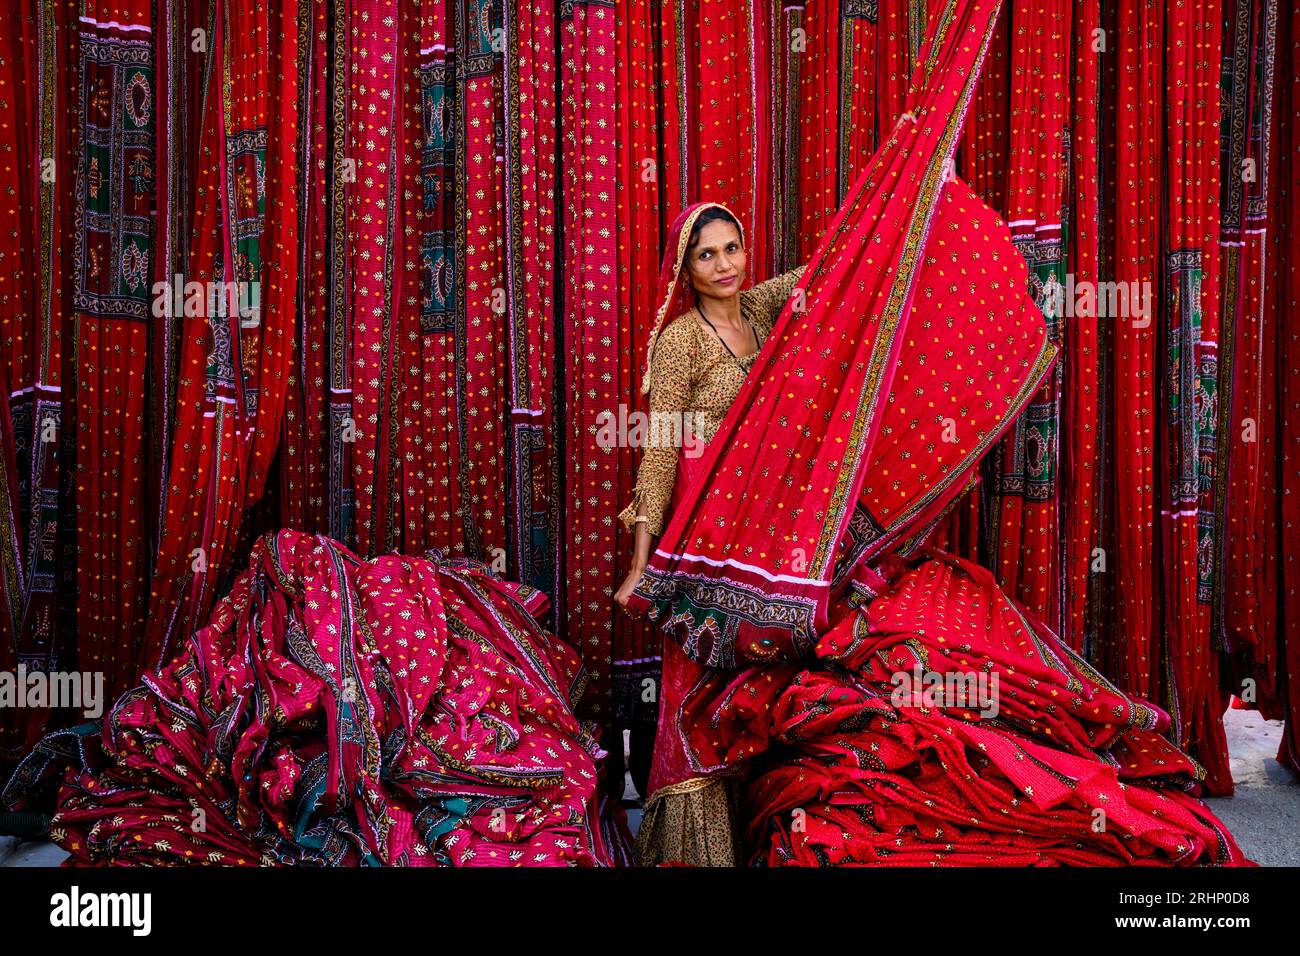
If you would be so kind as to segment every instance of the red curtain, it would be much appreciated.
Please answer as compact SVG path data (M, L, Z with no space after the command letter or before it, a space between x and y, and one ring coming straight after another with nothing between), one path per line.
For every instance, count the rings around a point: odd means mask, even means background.
M240 299L182 323L175 436L145 643L138 665L162 667L185 637L201 627L237 559L246 511L263 496L280 437L294 330L299 264L296 149L298 130L297 49L297 11L231 0L218 6L210 36L217 54L207 78L199 149L212 161L199 166L187 281L239 284Z

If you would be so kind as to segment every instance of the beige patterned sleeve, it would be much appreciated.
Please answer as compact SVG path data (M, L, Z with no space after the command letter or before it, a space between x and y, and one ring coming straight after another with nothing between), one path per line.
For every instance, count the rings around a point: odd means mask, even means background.
M753 320L760 328L764 339L773 326L786 302L797 288L806 268L806 264L759 284L743 293L753 310Z
M677 471L678 429L686 419L691 407L694 388L694 371L697 367L695 351L696 342L686 321L675 321L666 326L658 336L652 360L649 399L650 421L642 433L645 437L644 451L632 502L617 516L628 531L635 532L635 519L642 504L648 518L647 529L651 535L658 536L662 533Z

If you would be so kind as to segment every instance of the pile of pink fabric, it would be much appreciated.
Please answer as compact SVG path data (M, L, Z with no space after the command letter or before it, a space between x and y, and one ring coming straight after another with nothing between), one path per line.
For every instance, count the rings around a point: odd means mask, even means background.
M284 531L257 542L248 569L175 661L117 701L102 725L65 732L35 755L28 776L77 752L59 795L52 835L79 864L339 865L606 865L622 857L621 830L602 831L597 773L602 756L591 726L573 716L585 680L577 654L536 623L547 598L532 588L499 580L477 563L389 555L365 562L328 538Z

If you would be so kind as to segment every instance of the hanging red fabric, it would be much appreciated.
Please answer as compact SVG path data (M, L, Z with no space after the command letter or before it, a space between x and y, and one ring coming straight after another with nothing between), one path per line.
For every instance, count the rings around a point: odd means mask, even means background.
M1013 5L1009 11L1010 46L1008 67L1011 76L1034 76L1033 82L1013 84L1009 94L1005 205L998 207L1008 222L1013 240L1029 267L1034 296L1049 320L1049 335L1061 348L1072 330L1073 308L1064 300L1071 290L1066 273L1066 129L1069 119L1069 53L1072 40L1070 0L1051 0L1027 8ZM1062 371L1059 365L992 457L988 537L991 547L988 558L1003 585L1055 628L1060 628L1058 457Z
M560 59L563 73L561 123L565 129L582 132L565 138L561 194L564 199L564 379L566 387L564 483L567 490L562 537L566 585L556 611L557 632L569 634L592 674L590 713L603 720L609 716L613 648L610 599L613 585L618 452L598 439L602 415L618 411L618 381L608 371L618 363L616 193L616 103L614 85L601 79L614 71L616 24L614 8L598 2L566 4L560 19Z
M200 169L188 280L211 284L214 312L186 318L170 485L145 642L138 664L158 668L174 654L177 641L197 628L217 599L219 583L231 564L248 508L262 496L281 433L298 289L297 130L297 10L269 11L241 0L229 0L217 10L202 138L218 161Z
M156 113L152 0L128 0L112 3L88 0L78 20L76 218L77 230L72 282L73 333L68 344L75 381L65 381L67 402L74 407L75 459L64 463L75 475L76 632L78 668L103 673L107 693L117 693L135 679L148 606L149 546L144 466L147 456L145 383L149 366L149 326L155 294L151 274L155 219Z

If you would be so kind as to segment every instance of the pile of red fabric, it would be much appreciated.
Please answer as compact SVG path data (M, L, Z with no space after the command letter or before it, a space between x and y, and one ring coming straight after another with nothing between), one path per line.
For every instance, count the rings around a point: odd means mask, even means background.
M1158 865L1241 864L1247 862L1224 826L1191 793L1204 771L1163 737L1170 721L1166 712L1116 689L1001 589L987 570L964 560L933 551L874 600L846 611L816 645L817 666L799 672L778 697L767 727L758 728L771 748L746 793L753 863L773 865Z
M364 561L328 538L284 530L257 543L250 566L175 660L117 701L100 729L89 725L48 739L19 777L33 778L57 765L58 750L80 753L59 794L52 836L81 864L338 865L604 865L620 854L619 837L601 832L597 778L601 752L591 726L572 714L586 679L577 654L535 623L547 599L531 587L501 581L473 562L392 555Z

